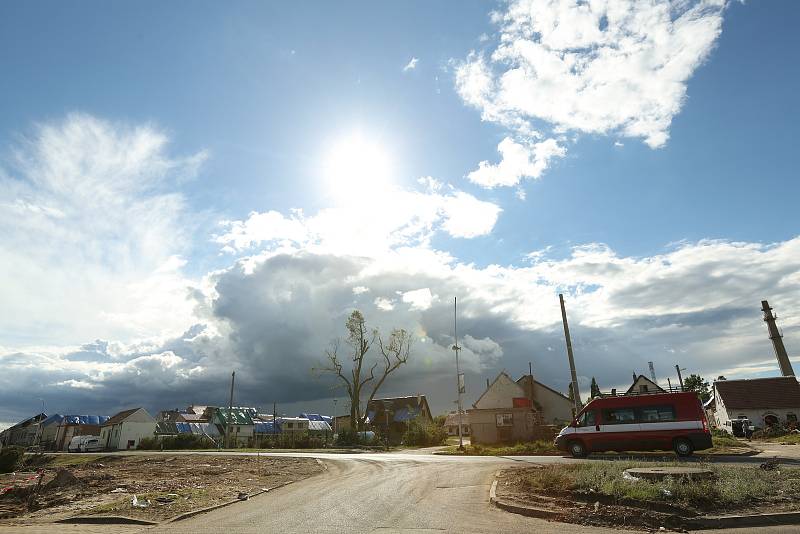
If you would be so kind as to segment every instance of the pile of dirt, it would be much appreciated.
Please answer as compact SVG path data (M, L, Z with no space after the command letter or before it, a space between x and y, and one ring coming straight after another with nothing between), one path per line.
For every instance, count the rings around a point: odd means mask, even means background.
M44 487L48 491L79 485L81 482L69 469L59 469L54 478L47 483Z
M311 459L241 456L186 455L172 456L154 454L150 456L100 456L89 458L66 456L50 456L51 461L44 466L45 474L30 511L27 506L33 485L20 487L0 496L0 516L16 518L20 521L35 520L49 520L77 515L120 515L156 521L164 520L185 512L241 498L290 481L298 481L323 471L322 465ZM59 465L69 464L68 469Z

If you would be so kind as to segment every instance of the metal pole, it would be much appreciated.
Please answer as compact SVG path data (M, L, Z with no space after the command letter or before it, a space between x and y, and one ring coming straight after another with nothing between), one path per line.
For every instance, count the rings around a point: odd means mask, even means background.
M672 391L671 381L669 377L667 377L668 382L669 392L673 392Z
M339 399L334 398L334 407L333 426L333 431L335 435L336 433L336 428L337 422L336 418L337 408L337 400Z
M684 384L682 379L681 370L680 366L676 364L675 366L679 380L681 391L685 390L684 389Z
M576 418L581 408L581 403L577 377L572 347L564 301L563 294L559 294L559 298L566 343L568 358L571 375L573 399L575 414Z
M227 419L225 439L225 448L230 448L230 431L231 425L230 423L232 415L232 410L234 390L235 371L233 371L231 379L231 385L229 401L229 410Z
M455 353L457 372L457 387L458 395L457 399L458 421L459 450L464 450L462 430L462 417L463 413L462 402L462 395L461 378L459 358L459 351L462 349L458 346L457 323L457 297L454 297L454 337L455 343L453 347Z

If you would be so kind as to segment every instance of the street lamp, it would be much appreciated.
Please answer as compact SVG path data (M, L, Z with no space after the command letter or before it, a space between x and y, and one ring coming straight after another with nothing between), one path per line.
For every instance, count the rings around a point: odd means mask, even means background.
M459 448L460 452L464 450L462 430L462 394L465 389L463 376L460 371L459 356L459 352L462 348L458 346L457 325L457 297L454 297L454 338L455 342L452 348L455 353L457 376L458 400L457 399L458 421Z
M389 410L391 406L391 401L384 401L383 403L384 407L385 421L386 434L385 441L386 451L389 447Z

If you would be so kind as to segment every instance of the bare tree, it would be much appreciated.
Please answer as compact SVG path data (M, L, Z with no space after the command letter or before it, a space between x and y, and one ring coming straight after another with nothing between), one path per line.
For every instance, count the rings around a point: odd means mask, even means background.
M368 330L362 313L355 309L347 319L346 326L348 332L345 342L349 347L349 354L344 357L340 356L341 344L339 339L333 341L330 348L325 351L327 362L317 370L334 374L342 381L350 400L350 417L352 428L359 431L363 430L367 417L366 408L372 400L389 375L408 361L411 348L411 336L407 331L400 329L393 330L387 340L383 339L377 329ZM369 351L376 344L381 357L370 363L367 357ZM361 400L365 391L369 391L365 408L361 410ZM346 358L353 362L349 369L345 368Z

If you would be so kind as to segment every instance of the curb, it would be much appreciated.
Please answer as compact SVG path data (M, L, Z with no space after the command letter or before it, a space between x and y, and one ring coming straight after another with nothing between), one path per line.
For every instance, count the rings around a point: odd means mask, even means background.
M134 524L152 526L158 525L158 522L151 521L142 519L132 518L124 516L77 516L73 517L56 520L55 523L70 524Z
M775 513L744 515L706 516L687 518L675 515L683 522L684 527L692 530L711 529L721 529L743 527L759 527L777 525L800 524L800 512L779 512ZM495 478L489 491L490 503L503 510L521 515L543 519L559 521L563 514L549 510L514 504L497 498L496 494L498 482Z
M531 517L550 520L554 520L559 518L562 515L553 511L513 504L499 499L496 497L497 480L495 479L492 484L490 490L490 503L494 505L498 508L509 512Z
M744 515L712 516L698 517L686 521L687 526L692 529L719 529L741 527L756 527L778 525L796 524L800 523L800 512L781 512L779 513Z
M171 523L188 519L194 516L202 514L240 502L244 502L240 499L236 499L208 507L187 512L166 520L162 523ZM249 495L247 500L253 497L266 493L293 483L293 481L288 481L269 488L264 489Z

